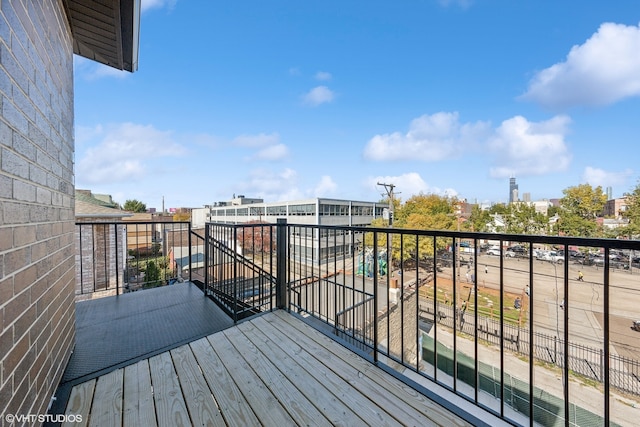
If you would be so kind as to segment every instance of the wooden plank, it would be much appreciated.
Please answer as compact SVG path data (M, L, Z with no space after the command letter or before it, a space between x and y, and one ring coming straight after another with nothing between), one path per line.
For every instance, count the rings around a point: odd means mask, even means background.
M270 426L278 426L293 425L294 421L270 391L236 350L222 332L217 334L207 337L213 348L235 382L261 423Z
M140 426L157 426L149 365L149 361L146 359L132 365L126 366L124 370L124 398L123 425L135 427Z
M210 390L211 390L223 417L229 426L241 427L248 426L261 426L260 422L251 409L245 398L236 385L218 356L213 350L210 343L205 337L189 344L190 347L198 363Z
M150 372L153 386L154 400L157 416L158 426L177 427L190 426L191 422L189 416L176 373L169 352L164 352L149 359Z
M328 425L329 421L324 416L276 366L270 362L267 356L261 352L257 346L237 327L223 332L229 340L253 370L283 406L298 425L313 426ZM313 387L322 387L317 382ZM304 388L305 384L297 384Z
M63 427L68 427L82 425L87 425L95 388L96 379L91 380L77 385L72 388L65 412L65 415L78 415L82 417L82 423L72 422L61 423Z
M199 368L196 360L189 346L184 345L170 351L171 353L176 371L191 418L192 424L199 426L226 426L210 390Z
M395 401L403 402L412 408L420 412L438 425L463 426L471 426L466 421L434 402L416 390L378 368L372 364L315 329L285 312L274 312L272 317L265 319L270 322L276 322L278 328L283 328L282 322L276 321L275 316L296 330L289 333L300 333L305 345L314 346L313 342L317 343L317 351L326 346L331 346L331 353L339 357L354 368L373 381ZM317 353L313 355L321 357Z
M122 417L123 379L124 369L119 369L99 377L96 384L89 422L89 426L112 426L116 427L121 425Z
M284 375L296 386L298 391L314 404L325 416L329 420L329 424L338 426L342 425L346 426L361 425L363 421L351 408L340 400L326 387L325 383L317 380L308 373L303 367L299 365L298 358L291 357L277 346L271 339L250 322L245 322L237 326L254 345L259 348Z
M354 389L353 385L327 365L338 366L338 372L342 365L339 359L328 351L324 350L323 355L326 359L325 364L321 362L311 354L312 350L302 343L303 336L299 331L291 330L286 333L280 330L283 327L287 328L287 324L271 316L262 316L251 321L267 336L288 355L296 360L296 362L316 380L323 383L337 398L349 407L362 419L359 424L374 425L403 425L399 421L392 417L390 413L386 412L386 408L375 404L365 395ZM266 321L265 317L270 317L273 322ZM283 326L273 326L279 322Z

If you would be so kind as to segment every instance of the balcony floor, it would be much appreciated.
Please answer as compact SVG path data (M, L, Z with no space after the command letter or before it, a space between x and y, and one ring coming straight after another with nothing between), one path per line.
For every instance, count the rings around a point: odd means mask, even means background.
M194 284L186 282L163 287L90 300L76 303L76 340L74 349L56 394L57 406L67 401L71 387L77 384L148 357L168 350L232 326L233 322L214 302L204 296L201 290Z
M471 425L302 321L284 311L275 311L254 318L227 329L121 368L73 387L66 410L66 414L83 414L83 423L95 425L236 425L240 426L257 425L420 425Z

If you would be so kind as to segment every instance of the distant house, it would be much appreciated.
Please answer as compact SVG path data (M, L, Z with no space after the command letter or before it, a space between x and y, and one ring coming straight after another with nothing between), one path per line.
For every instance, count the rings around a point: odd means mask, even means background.
M75 229L76 261L76 283L75 287L76 299L85 294L91 294L96 291L111 289L115 289L117 282L123 284L123 271L116 271L116 265L123 265L123 261L127 256L124 244L125 240L125 226L118 223L132 214L113 207L115 205L102 198L96 198L87 190L81 190L76 193L75 208L75 221L84 223ZM117 263L116 256L122 257Z

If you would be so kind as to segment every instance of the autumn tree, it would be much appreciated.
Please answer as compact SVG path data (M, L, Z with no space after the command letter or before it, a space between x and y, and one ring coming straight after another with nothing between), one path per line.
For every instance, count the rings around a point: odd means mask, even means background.
M557 228L558 232L568 236L583 237L597 237L600 233L600 228L597 223L596 219L602 211L607 200L606 194L602 190L600 186L594 188L588 184L582 184L577 186L568 188L563 191L564 196L560 201L561 210L560 213L560 219L557 224Z
M420 194L410 198L396 210L394 226L398 228L424 230L457 230L459 217L457 213L458 205L458 200L433 194ZM420 259L433 256L434 244L433 238L425 236L420 236L416 238L410 238L400 239L399 235L395 235L391 244L393 252L393 259ZM442 249L451 244L450 239L437 238L436 243L436 249Z
M174 214L172 218L174 222L186 222L191 220L191 213L189 212L179 212L175 214Z
M632 238L637 238L640 234L640 180L631 193L625 193L624 196L626 199L626 209L620 214L629 220L629 224L620 231L625 236Z
M147 208L145 204L138 200L134 199L129 199L127 200L126 200L123 206L123 210L130 212L139 213L146 212Z

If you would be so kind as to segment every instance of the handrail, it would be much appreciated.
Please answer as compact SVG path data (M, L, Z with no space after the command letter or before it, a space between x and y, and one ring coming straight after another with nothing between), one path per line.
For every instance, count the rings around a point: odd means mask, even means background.
M640 241L629 240L402 229L369 227L280 224L214 224L229 231L208 247L219 255L215 267L221 270L233 259L235 272L249 271L269 278L272 299L277 300L276 306L296 311L323 323L342 339L368 353L374 363L411 370L421 378L439 384L474 404L514 424L522 421L546 424L556 419L569 423L568 415L579 412L586 417L608 425L610 392L603 394L601 404L585 409L577 406L568 381L588 378L603 382L604 388L640 395L640 362L625 353L617 354L613 349L624 350L619 338L612 336L611 314L636 321L634 308L610 307L612 300L635 298L640 302L640 275L629 259L625 270L617 270L607 256L614 251L640 251ZM558 366L563 380L558 393L545 389L549 407L541 408L536 396L541 394L540 386L535 380L543 368L534 366L537 360ZM276 246L246 256L237 249L238 236L254 236L258 227L263 227ZM604 266L583 264L571 257L568 249L576 247L605 253ZM559 263L535 259L533 250L544 246L565 249ZM602 328L580 333L574 319L584 315L603 317ZM497 350L495 375L487 376L486 345ZM479 249L483 242L495 242L500 248L498 256L487 255ZM506 247L516 243L526 248L525 254L515 259ZM528 368L513 371L514 360L526 361ZM586 302L584 286L599 297ZM588 273L588 281L578 280L578 268ZM272 309L273 305L251 305L254 310ZM523 301L516 310L511 306L516 296ZM496 295L491 306L487 302L492 291ZM461 259L468 263L466 276ZM515 383L527 385L516 390ZM229 282L240 279L225 276ZM221 290L226 282L218 280Z

